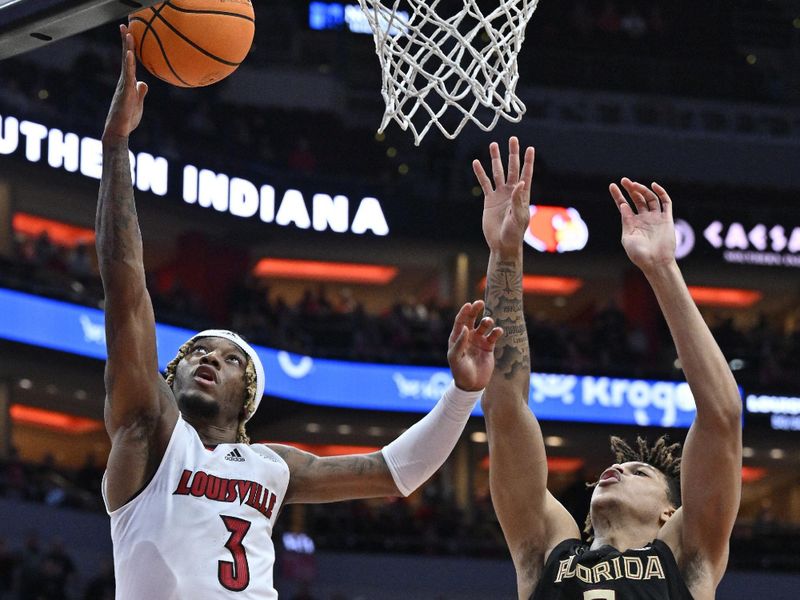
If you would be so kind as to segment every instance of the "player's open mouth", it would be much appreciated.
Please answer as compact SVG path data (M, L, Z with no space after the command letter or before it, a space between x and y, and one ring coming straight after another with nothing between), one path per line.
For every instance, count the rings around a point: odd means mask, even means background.
M215 370L211 367L207 365L200 365L196 370L194 374L194 379L200 383L207 385L212 385L217 383L217 380Z
M598 485L608 485L620 482L621 478L620 473L616 469L610 468L612 469L608 469L602 473L598 481Z

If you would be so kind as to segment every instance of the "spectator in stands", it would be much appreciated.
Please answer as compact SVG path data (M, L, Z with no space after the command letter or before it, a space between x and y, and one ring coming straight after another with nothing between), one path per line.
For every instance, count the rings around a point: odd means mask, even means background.
M632 3L625 14L620 18L620 30L625 34L632 39L638 40L645 36L648 32L648 27L647 22L637 6L638 5Z
M12 590L17 563L17 559L10 549L6 538L0 537L0 600L10 600L10 594Z
M19 587L19 600L39 600L39 596L41 575L42 554L37 531L30 531L26 539L20 558Z
M115 582L113 568L113 564L110 560L106 559L103 563L99 572L96 576L89 581L84 592L83 600L114 600L115 596Z
M83 284L87 284L91 277L96 276L96 272L88 245L84 242L78 242L69 252L67 262L67 269L69 274Z
M606 0L602 9L597 19L596 24L597 29L601 32L608 35L615 35L620 32L621 20L616 2L613 0Z
M4 461L2 471L0 471L0 493L4 493L13 498L24 498L28 493L28 477L27 470L19 455L17 448L13 445L9 451L8 458Z
M67 552L64 545L63 539L59 537L54 537L51 541L50 547L44 558L48 564L49 577L52 581L53 588L59 590L66 590L76 571L76 567L74 562Z

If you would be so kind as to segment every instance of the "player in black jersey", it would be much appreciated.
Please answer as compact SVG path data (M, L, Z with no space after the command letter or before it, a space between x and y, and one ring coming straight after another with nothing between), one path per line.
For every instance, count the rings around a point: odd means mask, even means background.
M490 481L493 502L515 565L520 600L654 600L711 599L727 565L729 539L739 504L741 489L741 398L727 363L690 296L675 259L675 234L671 200L665 190L655 182L650 188L624 178L621 183L629 198L615 183L609 187L622 219L622 244L630 260L644 272L666 319L698 411L684 444L681 463L674 455L677 447L666 445L663 438L652 449L642 442L635 449L613 438L617 461L601 474L594 488L588 522L594 537L582 544L577 523L547 489L547 464L542 432L528 405L531 362L523 312L522 271L522 240L528 224L534 150L527 148L521 172L518 140L510 138L507 177L497 143L490 146L493 184L477 159L472 165L484 193L483 231L490 249L485 310L507 334L496 344L496 367L483 399L491 460Z

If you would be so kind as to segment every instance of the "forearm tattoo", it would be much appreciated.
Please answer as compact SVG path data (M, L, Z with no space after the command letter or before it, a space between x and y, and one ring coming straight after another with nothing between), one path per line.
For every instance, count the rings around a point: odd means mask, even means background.
M487 283L485 302L486 307L485 315L493 318L496 325L503 328L504 334L495 346L495 372L509 380L521 377L528 377L530 373L530 352L523 308L522 273L522 259L494 261L491 257Z
M105 267L112 263L132 259L141 261L142 253L142 243L135 203L127 147L126 143L103 148L103 169L96 218L97 248L102 275Z
M290 448L277 446L272 448L290 465L293 478L297 479L334 476L334 477L351 475L367 477L371 476L389 474L389 470L383 455L379 452L370 454L321 458L310 453L300 452Z

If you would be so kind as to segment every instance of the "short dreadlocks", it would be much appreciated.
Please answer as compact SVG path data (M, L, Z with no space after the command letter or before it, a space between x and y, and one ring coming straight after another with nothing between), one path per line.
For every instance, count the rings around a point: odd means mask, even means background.
M256 374L254 365L252 359L248 356L245 372L245 381L246 385L245 394L245 399L243 407L243 413L239 421L237 433L237 442L250 444L250 440L245 428L247 418L251 415L255 408L256 404ZM164 374L166 382L171 388L173 383L176 370L178 364L188 353L197 341L196 339L192 339L183 344L179 349L177 355L167 366Z
M640 462L645 463L659 470L665 477L667 481L667 497L672 506L676 508L681 506L680 470L681 460L679 454L681 450L681 443L675 443L669 444L667 435L662 435L651 447L645 438L637 436L635 449L624 440L615 436L610 437L611 448L617 463L634 462ZM586 519L584 531L590 541L593 537L593 529L590 512ZM598 482L587 484L589 488L594 488Z

